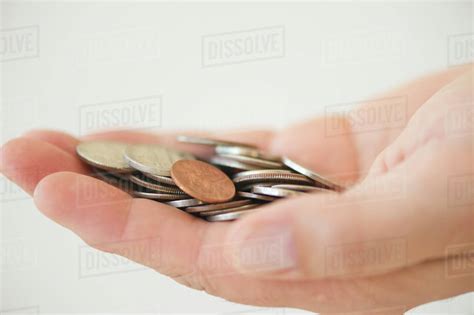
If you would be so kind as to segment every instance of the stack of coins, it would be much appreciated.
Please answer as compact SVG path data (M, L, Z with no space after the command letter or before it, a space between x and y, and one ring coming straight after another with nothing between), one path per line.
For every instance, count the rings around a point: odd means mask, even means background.
M288 158L268 154L251 145L190 136L179 136L178 141L199 146L210 146L215 154L207 159L198 159L190 153L179 151L156 144L130 144L108 141L92 141L80 143L77 147L77 153L81 159L92 167L94 176L131 194L136 197L151 199L167 204L210 221L223 221L234 220L255 210L262 205L282 198L303 195L308 193L321 191L338 192L343 188Z

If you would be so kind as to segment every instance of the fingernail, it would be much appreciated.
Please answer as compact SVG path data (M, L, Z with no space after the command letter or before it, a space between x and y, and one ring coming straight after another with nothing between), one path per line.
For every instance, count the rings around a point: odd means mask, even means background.
M290 228L287 224L274 222L261 225L249 227L245 226L242 230L236 229L231 238L232 245L232 260L236 268L242 272L255 273L268 273L292 269L296 266L296 252L292 233Z

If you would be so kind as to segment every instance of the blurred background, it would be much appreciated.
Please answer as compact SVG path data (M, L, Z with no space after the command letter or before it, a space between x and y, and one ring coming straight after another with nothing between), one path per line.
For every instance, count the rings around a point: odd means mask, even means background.
M167 129L215 129L263 126L279 128L308 117L376 98L377 94L423 74L465 64L474 61L473 2L440 1L432 2L338 2L186 3L114 1L68 2L12 2L1 2L0 58L1 76L0 136L2 143L32 128L54 128L81 135L109 128L132 128L156 131ZM291 314L299 311L287 309L266 309L235 304L186 288L163 276L119 257L99 252L88 247L75 235L45 218L37 211L31 199L13 184L0 176L1 220L1 314L20 313L126 312L137 313L202 313L241 314L254 313ZM474 296L468 294L418 307L409 314L474 314Z

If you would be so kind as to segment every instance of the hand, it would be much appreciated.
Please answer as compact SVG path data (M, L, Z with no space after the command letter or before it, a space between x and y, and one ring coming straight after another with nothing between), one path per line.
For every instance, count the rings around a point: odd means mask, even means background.
M294 307L320 312L400 313L417 305L474 290L474 265L472 255L474 246L473 171L473 70L468 66L425 77L377 98L406 96L407 107L396 127L379 122L362 122L335 116L322 117L278 131L263 130L220 134L211 136L251 143L276 154L286 155L329 177L347 184L347 190L339 195L318 193L271 203L255 213L233 222L210 223L163 204L133 197L86 174L91 171L76 158L75 147L79 140L68 135L53 131L32 131L5 144L1 150L1 172L33 196L37 207L48 217L76 233L89 244L101 250L122 255L171 277L178 282L236 302L253 305ZM203 156L210 152L174 142L174 134L151 135L139 132L116 131L93 135L89 139L113 139L130 142L157 142L176 146ZM382 113L387 105L365 104L354 115L375 110ZM462 197L457 190L463 183L471 187ZM337 134L328 136L330 126L338 126ZM465 117L469 118L467 129L458 123ZM82 194L92 188L95 194Z

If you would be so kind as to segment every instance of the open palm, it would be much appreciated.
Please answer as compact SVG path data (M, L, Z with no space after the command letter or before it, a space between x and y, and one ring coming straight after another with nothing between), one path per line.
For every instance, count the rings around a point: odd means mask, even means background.
M296 307L320 312L368 312L398 313L424 303L474 290L474 266L468 256L447 257L466 250L461 244L474 244L474 202L457 202L451 198L450 183L466 180L473 174L473 131L458 127L456 118L473 114L472 71L470 66L429 76L401 87L378 98L383 99L402 96L406 101L403 120L395 126L368 122L363 126L347 118L327 115L279 131L261 130L221 133L212 137L249 143L276 154L285 155L347 186L347 190L339 195L316 193L280 201L262 207L260 211L233 222L209 223L170 206L149 200L136 198L88 175L92 172L76 157L75 148L80 140L63 133L43 130L30 132L5 144L1 150L1 172L33 196L38 208L48 217L76 233L89 244L101 250L118 254L155 269L181 283L236 302L255 305ZM133 131L114 131L90 136L86 139L106 139L133 142L163 143L203 156L211 153L195 146L176 143L174 134L150 134ZM446 274L451 259L466 259L471 269L456 278ZM359 113L384 104L367 103L358 108Z

